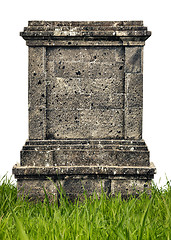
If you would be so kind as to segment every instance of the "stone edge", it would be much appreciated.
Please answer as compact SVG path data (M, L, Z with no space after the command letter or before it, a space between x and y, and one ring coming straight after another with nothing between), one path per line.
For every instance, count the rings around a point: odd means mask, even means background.
M150 179L152 179L155 173L156 173L156 169L153 163L151 163L149 167L131 166L79 166L58 166L44 167L22 166L15 164L12 170L12 171L16 178L20 178L24 176L26 177L29 176L34 176L36 175L41 176L45 176L72 175L111 175L116 176L116 177L121 175L125 176L132 175L138 175L136 176L144 175Z
M121 37L126 38L133 38L133 40L139 40L139 38L144 41L151 36L151 32L143 25L143 21L98 21L91 22L87 21L86 22L82 21L78 22L56 21L28 21L28 27L25 27L23 32L20 32L20 36L21 36L26 40L58 40L67 38L68 39L75 39L80 38L79 41L83 39L84 40L91 40L99 37L108 40L111 38L111 40L118 40L125 41Z

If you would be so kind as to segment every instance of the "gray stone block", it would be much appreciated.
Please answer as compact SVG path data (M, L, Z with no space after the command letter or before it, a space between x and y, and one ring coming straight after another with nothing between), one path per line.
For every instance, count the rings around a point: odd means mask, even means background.
M45 114L45 109L41 106L40 105L40 109L29 109L29 139L45 139L46 135L46 131Z
M125 47L125 72L128 73L133 73L131 72L139 73L143 70L141 68L142 62L141 64L142 60L142 52L141 54L142 48L140 47Z
M14 166L13 173L18 177L17 186L19 191L18 194L19 196L23 195L28 196L33 199L39 198L40 200L44 200L44 188L50 199L51 200L59 198L59 192L64 191L70 198L74 200L78 195L82 195L85 191L89 195L93 195L94 192L100 195L102 189L107 195L111 195L113 196L119 193L124 197L127 197L132 194L135 195L139 195L141 192L146 191L150 193L151 180L155 172L154 165L153 167L152 163L150 167L93 167L55 167L20 167ZM47 181L47 175L49 178Z
M56 182L54 184L52 181L45 179L40 179L42 178L36 179L32 178L34 179L18 179L17 184L18 193L18 197L23 197L28 198L35 201L38 200L39 200L43 201L45 198L45 190L47 194L50 201L57 200L59 197L59 193L57 189L57 186L55 186Z
M71 138L75 135L75 138L105 138L106 136L112 138L122 138L123 134L123 110L119 109L105 110L107 109L89 109L73 111L66 111L55 109L47 111L47 139L67 138Z
M36 140L31 142L29 141L29 145L26 143L21 152L21 165L24 166L63 166L149 166L149 152L147 147L143 141L127 141L119 140L121 141L105 140L101 141L95 140L74 140L54 140L52 145L52 140L40 142Z
M125 87L126 101L126 105L128 108L137 107L143 107L143 75L140 73L129 73L125 74Z
M125 108L125 139L141 139L142 137L142 113L143 109L141 108Z
M134 186L141 192L148 186L155 173L155 168L150 162L148 149L142 138L143 85L143 47L146 40L151 34L144 25L142 21L73 22L39 21L31 21L21 34L29 48L28 100L29 122L29 139L22 148L20 166L14 166L13 171L18 182L19 196L23 190L24 195L29 194L32 199L38 197L42 200L44 196L43 185L51 197L59 198L58 188L62 186L67 195L73 199L86 190L90 196L95 191L100 195L102 187L107 194L114 194L120 192L124 196L131 194L136 194ZM47 181L49 177L54 181Z
M29 139L44 139L45 137L45 128L44 121L45 117L44 113L46 112L42 109L46 109L46 81L45 64L46 48L44 47L30 47L29 50L29 77L28 93L29 115Z
M30 150L25 150L20 152L21 156L21 166L52 166L53 164L53 151L38 151L35 147L34 151Z
M116 196L118 193L122 193L120 194L125 197L132 195L138 195L143 192L145 191L150 194L151 182L150 180L131 179L127 179L127 181L126 181L123 179L118 179L116 180L111 180L111 194L112 196Z

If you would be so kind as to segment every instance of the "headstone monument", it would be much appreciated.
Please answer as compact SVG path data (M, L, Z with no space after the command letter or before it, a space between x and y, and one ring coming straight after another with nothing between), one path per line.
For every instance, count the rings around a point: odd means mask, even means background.
M21 151L21 158L20 165L13 166L13 172L17 180L18 189L33 198L44 198L43 186L49 192L57 196L58 192L53 182L62 187L70 198L74 198L85 191L90 195L95 191L99 194L102 188L108 194L114 194L120 192L124 196L141 192L148 188L154 176L155 168L149 159L149 151L142 136L143 90L143 49L145 42L151 34L144 25L142 21L77 22L76 22L40 21L31 21L21 34L29 48L28 98L29 124L29 137Z

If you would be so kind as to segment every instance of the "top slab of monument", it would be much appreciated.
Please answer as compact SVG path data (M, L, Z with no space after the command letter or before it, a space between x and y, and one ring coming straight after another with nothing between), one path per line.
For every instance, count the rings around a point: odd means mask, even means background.
M148 28L143 26L143 21L28 21L28 27L25 27L23 32L19 33L25 40L38 39L56 39L66 37L104 37L115 39L118 37L139 37L141 41L145 41L149 37L151 36L151 32L146 29Z

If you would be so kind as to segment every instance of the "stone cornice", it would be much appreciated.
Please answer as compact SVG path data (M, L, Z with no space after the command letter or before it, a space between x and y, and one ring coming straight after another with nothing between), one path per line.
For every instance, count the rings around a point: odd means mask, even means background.
M97 42L98 40L105 42L105 41L109 42L113 41L118 42L122 45L129 45L125 42L143 42L151 36L151 32L147 30L147 27L144 27L142 21L98 21L83 21L77 22L59 21L28 21L28 27L25 27L23 32L19 34L27 41L27 45L33 45L29 42L34 40L35 45L40 45L41 40L43 45L49 45L45 40L52 41L70 40L73 41L93 41ZM38 41L37 44L35 41ZM101 45L100 44L95 45Z

